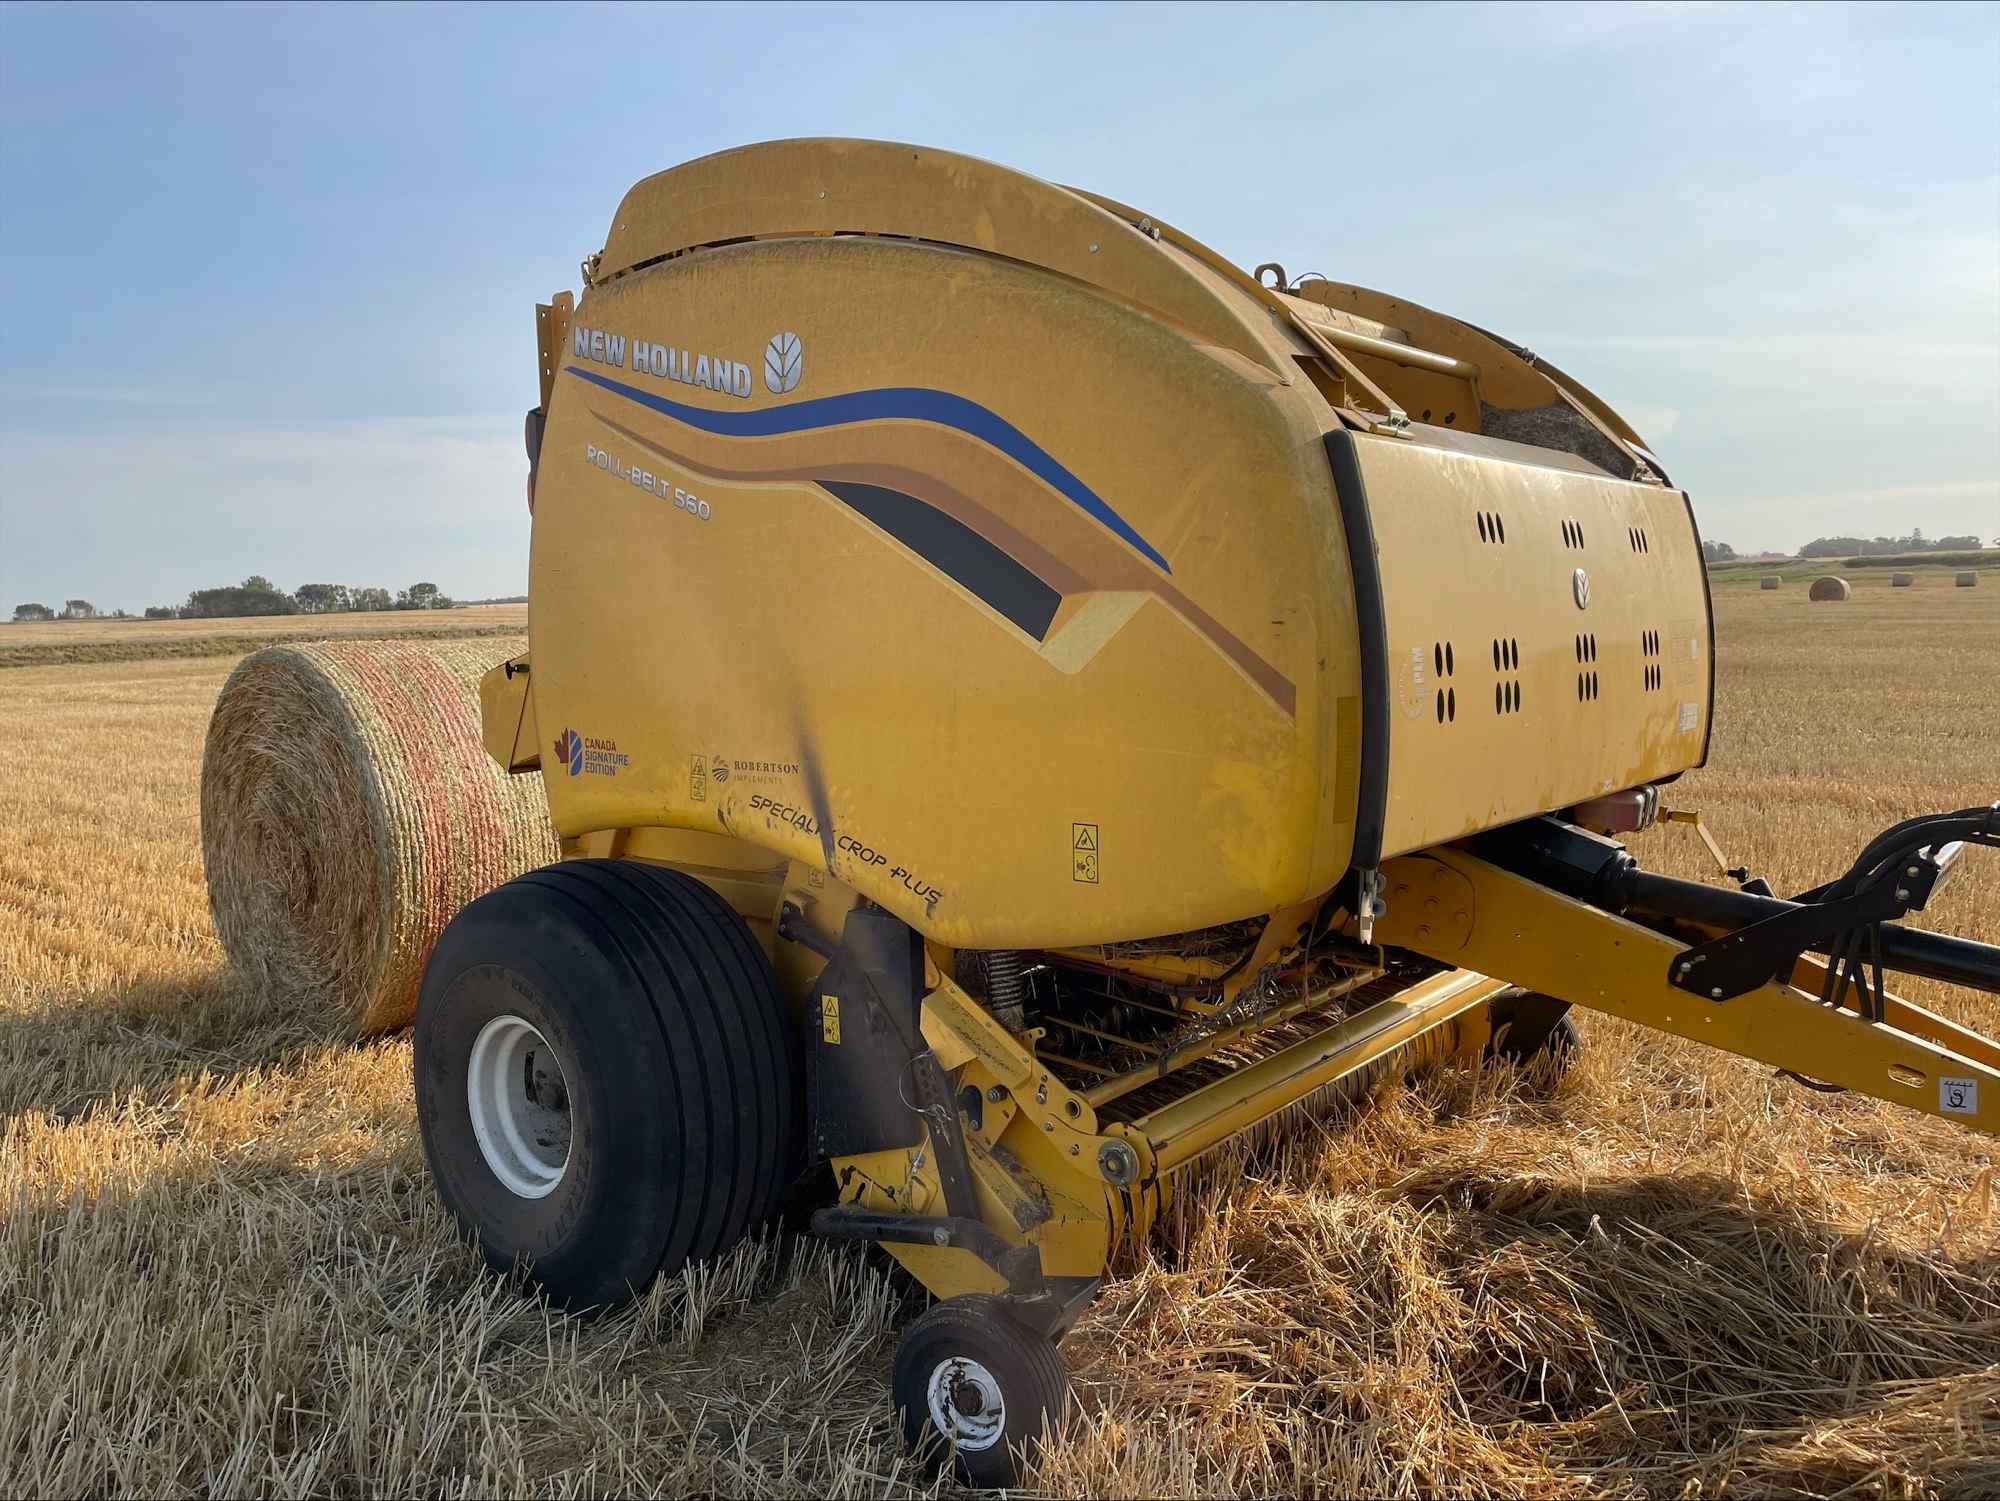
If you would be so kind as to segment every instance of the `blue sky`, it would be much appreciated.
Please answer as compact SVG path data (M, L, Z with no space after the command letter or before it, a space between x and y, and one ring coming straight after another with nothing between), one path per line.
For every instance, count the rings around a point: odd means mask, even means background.
M1749 549L1850 531L2000 532L2000 7L1918 7L778 8L0 7L0 468L0 605L80 596L133 610L248 574L401 586L421 576L468 597L521 591L527 574L520 415L535 399L531 304L569 286L632 181L674 163L749 140L816 134L888 137L963 150L1136 203L1249 265L1266 259L1391 291L1527 343L1624 410L1694 496L1706 533Z

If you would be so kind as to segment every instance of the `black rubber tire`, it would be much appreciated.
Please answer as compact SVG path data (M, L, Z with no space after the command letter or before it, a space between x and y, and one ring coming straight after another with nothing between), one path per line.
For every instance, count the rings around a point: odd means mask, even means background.
M444 931L426 968L414 1026L415 1095L423 1148L439 1194L494 1269L524 1267L549 1298L572 1309L611 1307L643 1292L656 1277L723 1252L776 1210L800 1163L804 1088L801 1045L766 956L739 915L702 883L677 871L633 861L575 860L537 870L504 884L463 909ZM572 1138L561 1178L544 1199L525 1198L507 1187L488 1164L472 1125L467 1072L474 1041L488 1020L516 1014L539 1030L563 1069Z
M1059 1432L1066 1410L1069 1377L1053 1341L1012 1320L999 1299L980 1293L949 1298L927 1311L905 1330L896 1353L893 1377L894 1402L906 1441L921 1455L941 1464L949 1458L961 1482L984 1489L1020 1485L1024 1465L1044 1435ZM932 1372L951 1360L977 1361L997 1384L1005 1414L998 1434L988 1447L972 1449L956 1444L931 1416L929 1395Z

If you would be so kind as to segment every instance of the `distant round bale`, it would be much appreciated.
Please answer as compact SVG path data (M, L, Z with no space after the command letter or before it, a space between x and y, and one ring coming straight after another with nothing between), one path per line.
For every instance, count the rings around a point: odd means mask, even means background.
M1849 599L1851 591L1848 582L1844 579L1833 576L1822 576L1814 581L1809 590L1809 600L1814 601L1844 601Z
M1781 581L1779 576L1771 575L1760 578L1760 589L1768 591L1777 590L1780 586Z
M1900 588L1912 587L1914 583L1914 575L1906 572L1896 572L1891 574L1890 581L1891 587Z
M203 759L201 797L203 855L215 928L235 970L265 990L269 1004L295 1013L322 1033L369 1034L409 1024L426 959L444 926L461 907L499 883L559 857L538 774L508 777L485 755L479 731L478 682L485 669L525 648L525 641L489 638L467 643L334 642L270 647L246 657L225 681L210 720Z
M1977 583L1977 572L1972 570L1967 570L1956 573L1955 582L1956 587L1974 587Z

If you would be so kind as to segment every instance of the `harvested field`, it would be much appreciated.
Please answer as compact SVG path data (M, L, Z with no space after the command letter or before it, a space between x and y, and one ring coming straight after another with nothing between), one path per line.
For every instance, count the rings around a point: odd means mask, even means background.
M1991 572L2000 569L2000 548L1977 554L1943 554L1837 559L1738 560L1709 565L1707 572L1712 590L1757 587L1763 577L1777 576L1785 587L1805 583L1836 569L1848 575L1847 581L1857 591L1888 587L1892 572L1910 572L1922 586L1937 578L1948 582L1956 571L1965 569L1971 559L1977 571Z
M123 620L16 623L0 624L0 669L98 662L102 663L241 655L278 641L354 637L377 639L449 640L519 635L526 627L527 605L472 606L438 612L390 612L159 621Z
M408 1040L338 1045L230 976L212 930L200 864L199 767L208 711L233 662L223 658L30 667L0 675L0 712L15 749L0 801L0 1237L0 1493L880 1493L913 1487L888 1412L887 1370L907 1286L861 1255L775 1238L657 1289L639 1310L585 1324L523 1300L455 1242L426 1180L411 1114ZM1366 1116L1219 1161L1065 1343L1086 1413L1038 1477L1052 1494L1990 1494L2000 1490L2000 1275L1994 1141L1866 1101L1815 1095L1749 1064L1589 1017L1584 1061L1547 1096L1517 1077L1445 1073ZM1843 612L1809 609L1803 588L1763 594L1753 572L1716 596L1722 664L1713 766L1676 786L1669 801L1702 809L1726 850L1788 890L1816 882L1894 818L2000 797L1991 665L2000 658L2000 593L1859 581ZM2000 941L2000 859L1975 850L1928 918L1949 931ZM1707 859L1688 829L1638 839L1646 863L1691 876ZM1993 1027L2000 1004L1943 1008Z

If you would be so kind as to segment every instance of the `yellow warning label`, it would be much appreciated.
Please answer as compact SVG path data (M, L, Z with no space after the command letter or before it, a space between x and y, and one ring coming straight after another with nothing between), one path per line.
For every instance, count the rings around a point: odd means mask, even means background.
M1072 836L1073 880L1080 883L1095 884L1099 883L1100 842L1098 825L1092 823L1072 823Z
M839 998L833 995L821 995L820 1000L823 1042L832 1045L841 1045Z

